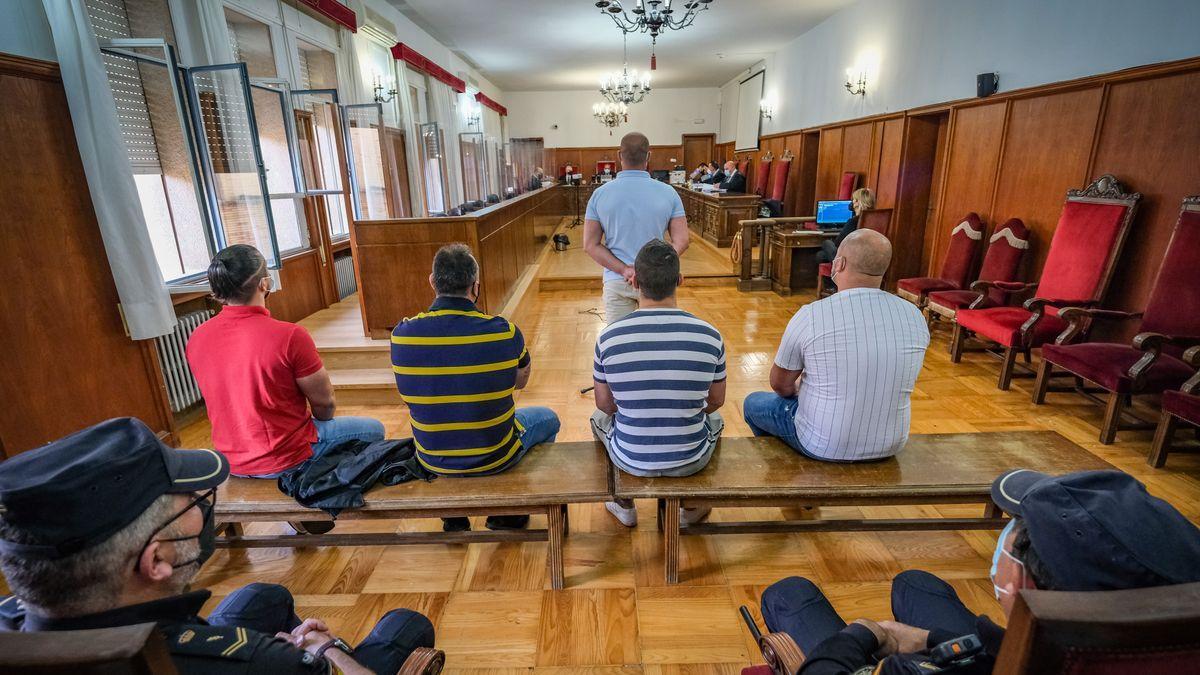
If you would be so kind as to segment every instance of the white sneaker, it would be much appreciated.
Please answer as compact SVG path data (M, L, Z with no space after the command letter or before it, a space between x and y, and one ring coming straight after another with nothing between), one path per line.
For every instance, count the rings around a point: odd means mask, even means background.
M636 526L638 518L636 508L632 507L627 508L622 506L616 502L606 502L605 506L607 511L611 514L623 525L631 528Z
M680 508L680 521L682 525L692 525L703 521L711 512L711 507L698 507L694 508Z

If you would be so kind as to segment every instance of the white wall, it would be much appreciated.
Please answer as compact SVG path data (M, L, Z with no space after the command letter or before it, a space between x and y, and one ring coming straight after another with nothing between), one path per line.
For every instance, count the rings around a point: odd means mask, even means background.
M767 60L766 97L774 97L775 118L764 121L762 134L793 130L831 122L974 96L977 73L998 72L1001 91L1048 83L1200 54L1200 0L860 0L797 38ZM851 96L843 89L847 68L863 60L869 71L866 97Z
M0 53L7 53L50 61L56 61L57 57L41 0L0 0Z
M612 134L592 116L592 105L602 100L600 94L595 90L561 91L507 92L505 104L509 110L508 131L510 138L542 137L546 147L589 147L618 145L621 134L636 130L646 134L653 145L679 144L683 133L716 133L720 126L719 93L718 88L694 88L690 89L654 89L642 103L629 106L629 122L613 130Z

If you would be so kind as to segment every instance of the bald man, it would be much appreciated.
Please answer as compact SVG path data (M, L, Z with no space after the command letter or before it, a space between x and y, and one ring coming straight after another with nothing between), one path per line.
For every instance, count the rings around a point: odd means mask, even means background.
M770 374L771 392L754 392L744 400L744 416L755 436L777 436L799 453L817 460L840 462L869 461L889 457L901 450L907 441L911 416L910 398L930 340L926 322L915 306L879 288L893 256L888 238L875 231L860 229L846 236L831 265L838 293L800 308L792 318L785 331Z
M622 137L619 157L622 168L615 179L596 189L589 200L584 220L584 248L588 255L603 267L603 299L607 323L613 324L638 308L638 291L631 285L634 275L633 263L640 249L649 241L664 238L664 233L669 233L670 244L680 256L688 247L689 235L685 212L679 194L668 184L652 179L647 171L651 146L647 137L635 131Z

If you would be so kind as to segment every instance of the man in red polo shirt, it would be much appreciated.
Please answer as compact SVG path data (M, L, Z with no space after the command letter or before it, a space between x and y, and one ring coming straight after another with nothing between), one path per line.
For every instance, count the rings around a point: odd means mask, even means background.
M308 332L301 326L271 318L265 304L272 283L262 254L250 245L233 245L216 254L207 272L214 297L225 305L217 316L198 327L187 345L187 358L207 405L214 447L228 458L232 474L260 478L272 478L347 440L382 440L386 431L380 421L363 417L334 417L335 404L332 384Z

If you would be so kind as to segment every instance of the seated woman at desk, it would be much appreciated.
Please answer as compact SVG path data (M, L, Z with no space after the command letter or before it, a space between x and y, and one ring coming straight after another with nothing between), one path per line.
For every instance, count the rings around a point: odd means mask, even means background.
M846 237L857 229L860 215L864 211L874 208L875 198L872 191L867 188L859 188L852 193L852 202L851 206L853 214L844 224L835 239L826 239L822 244L821 250L817 252L816 257L818 263L831 263L836 256L837 249Z

